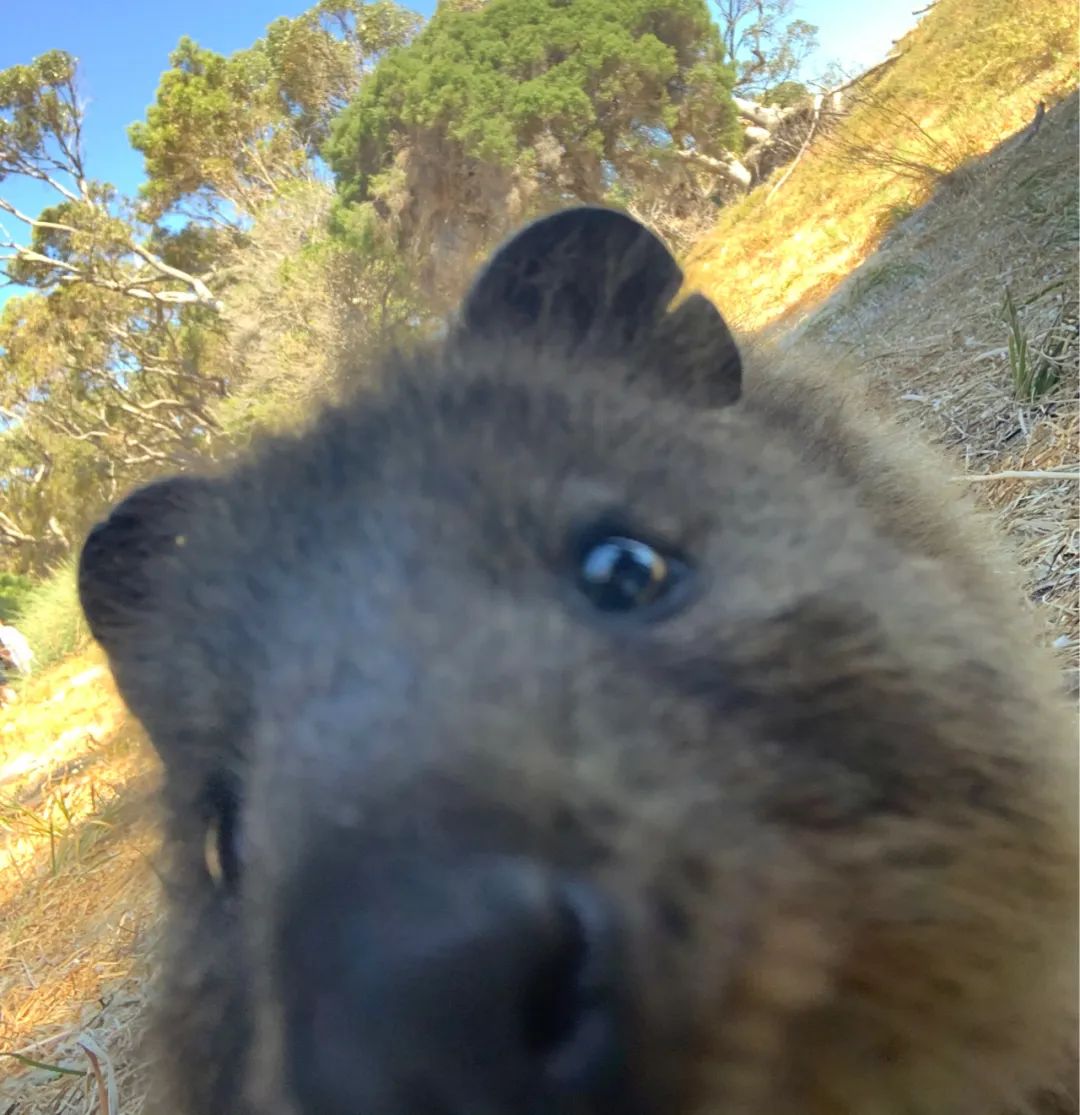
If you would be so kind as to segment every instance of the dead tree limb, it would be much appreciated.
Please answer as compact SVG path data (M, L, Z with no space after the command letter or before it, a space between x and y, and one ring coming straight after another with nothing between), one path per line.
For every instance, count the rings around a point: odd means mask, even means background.
M744 187L749 188L753 180L751 172L733 155L729 155L727 161L704 154L695 150L678 150L677 156L696 165L703 167Z
M815 99L814 112L810 128L795 158L788 166L779 180L770 190L765 199L767 205L773 197L788 179L808 148L817 128L821 115L821 109L824 99L820 93Z

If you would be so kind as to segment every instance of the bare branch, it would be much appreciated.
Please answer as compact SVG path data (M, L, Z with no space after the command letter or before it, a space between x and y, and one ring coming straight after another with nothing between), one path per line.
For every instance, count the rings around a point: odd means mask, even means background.
M73 440L84 441L106 439L110 436L109 430L92 430L80 431L76 428L59 420L42 407L35 407L35 417L57 432Z
M193 299L183 299L187 301L196 301L200 304L208 306L220 312L223 308L223 304L210 290L200 278L169 265L141 245L132 241L129 247L142 259L162 274L188 284L197 297Z
M0 210L7 212L21 222L32 228L52 229L73 234L78 233L78 229L71 225L32 218L18 210L15 206L0 196Z
M734 96L733 102L739 115L771 131L790 110L783 110L769 106L763 106L745 98Z
M694 150L680 150L675 152L678 157L707 169L714 173L748 188L752 182L751 172L733 155L729 155L727 162Z
M823 103L823 97L819 94L815 99L815 107L811 126L804 141L795 158L786 169L783 175L767 194L765 200L767 205L773 197L788 179L808 148L815 132L821 115L821 107Z
M0 532L11 541L22 543L35 543L39 541L37 537L24 531L4 512L0 512Z
M69 273L73 276L81 279L85 277L82 269L65 261L53 258L15 244L4 243L3 247L10 247L14 249L13 253L2 255L0 259L16 261L24 261L51 267L56 267Z
M19 158L10 160L11 164L11 172L43 182L55 190L68 200L76 204L84 199L80 195L73 192L39 167ZM63 167L49 159L49 164L63 171Z
M168 305L206 304L197 293L186 291L157 291L83 272L79 269L39 255L38 260L46 260L50 263L70 269L74 274L61 276L59 281L66 283L81 282L104 289L114 291L136 299ZM219 300L213 299L209 307L218 310L223 310L224 306Z

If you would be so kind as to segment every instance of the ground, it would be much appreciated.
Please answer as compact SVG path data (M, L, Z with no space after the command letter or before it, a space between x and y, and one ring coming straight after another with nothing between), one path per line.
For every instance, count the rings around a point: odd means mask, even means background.
M936 174L914 204L910 183L877 166L874 188L850 185L873 161L850 148L817 149L777 192L767 219L781 224L753 249L785 264L768 265L737 237L764 236L765 218L748 211L731 216L689 259L690 282L711 294L746 330L769 329L793 346L806 339L831 347L846 366L871 378L877 392L917 428L950 446L958 474L971 475L978 495L996 509L1024 567L1033 604L1041 610L1069 681L1076 683L1080 557L1077 517L1080 417L1077 389L1077 101L1052 65L1029 77L952 171ZM122 709L99 652L91 649L26 684L17 703L0 714L0 1054L0 1115L59 1115L63 1112L136 1115L145 1109L135 1050L157 923L153 791L158 772L150 750ZM844 156L849 189L808 191ZM1037 135L1022 127L1043 98L1052 103ZM828 252L818 240L823 230L835 243Z

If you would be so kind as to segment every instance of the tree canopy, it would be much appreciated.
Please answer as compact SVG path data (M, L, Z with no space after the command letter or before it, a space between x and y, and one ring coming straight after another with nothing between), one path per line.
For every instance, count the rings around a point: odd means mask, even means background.
M443 5L412 43L387 55L361 85L351 104L336 118L324 151L345 202L371 205L401 228L403 244L422 244L445 250L475 247L527 212L567 200L601 201L617 190L625 196L657 173L684 174L674 154L688 149L719 156L740 142L731 92L735 76L702 0L494 0L486 5Z
M793 97L805 91L805 87L793 80L817 44L817 28L804 20L793 18L794 0L713 0L725 51L736 67L735 91L744 96L756 96L775 104L790 103Z
M323 0L296 18L279 17L253 46L226 57L183 37L171 56L145 120L129 128L130 143L144 155L147 179L142 193L156 214L185 201L199 201L205 208L196 215L222 214L222 201L230 213L244 212L280 187L281 181L307 174L310 159L328 134L332 117L348 103L364 75L385 52L408 41L419 25L419 17L389 0Z

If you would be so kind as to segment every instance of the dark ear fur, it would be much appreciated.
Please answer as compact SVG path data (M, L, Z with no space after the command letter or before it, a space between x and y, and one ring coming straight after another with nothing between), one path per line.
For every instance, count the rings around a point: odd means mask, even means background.
M466 336L495 340L514 339L562 356L622 358L635 365L635 379L658 375L667 394L692 389L692 401L702 405L722 405L735 401L740 394L741 366L735 341L715 306L696 294L669 315L666 310L682 284L682 273L669 250L652 232L624 213L599 207L579 207L562 211L531 223L497 249L463 302L459 329Z
M156 560L176 551L183 543L184 524L199 500L206 497L210 481L194 477L179 476L152 483L133 492L114 509L107 519L92 528L81 551L78 573L78 589L81 603L93 636L110 651L123 633L135 627L153 605L153 580L150 568Z
M681 274L673 257L657 238L636 221L618 211L583 206L559 212L528 225L497 249L465 300L462 315L464 327L476 336L504 335L532 339L549 347L559 345L570 351L589 350L591 354L606 355L624 349L661 314L680 286Z
M676 309L664 316L648 339L641 361L648 374L660 374L669 393L705 407L722 407L736 402L740 398L742 383L742 362L736 342L723 318L711 301L696 293L686 298Z

